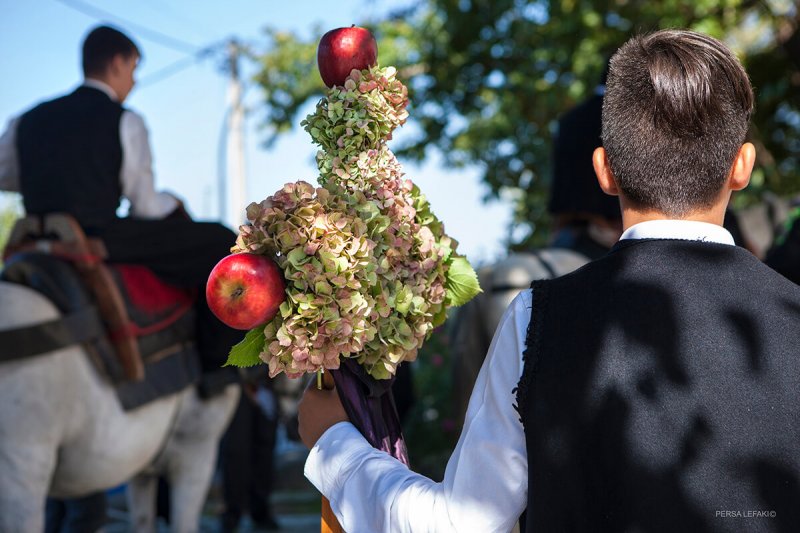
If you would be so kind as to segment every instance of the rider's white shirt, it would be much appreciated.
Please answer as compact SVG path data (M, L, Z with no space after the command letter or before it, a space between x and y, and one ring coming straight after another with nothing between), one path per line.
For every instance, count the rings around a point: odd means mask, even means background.
M519 294L505 312L496 332L472 393L462 434L448 463L443 481L438 483L413 472L389 455L373 449L349 421L336 424L325 432L311 451L305 465L305 476L331 501L331 505L343 528L350 533L467 532L485 533L510 531L527 504L527 457L523 427L513 406L516 401L514 390L524 369L522 358L533 298L532 291L526 290ZM621 239L664 238L707 241L733 245L732 236L720 226L699 222L670 220L645 222L627 229Z
M120 137L122 148L122 160L120 176L124 197L131 201L130 215L140 218L161 218L172 212L178 206L176 198L165 192L157 192L154 187L154 178L152 168L152 156L147 128L142 116L126 108L120 119ZM20 192L18 157L16 147L16 132L20 117L16 117L10 120L6 130L0 138L0 191ZM114 100L118 99L112 88L103 82L88 78L83 85L103 91Z

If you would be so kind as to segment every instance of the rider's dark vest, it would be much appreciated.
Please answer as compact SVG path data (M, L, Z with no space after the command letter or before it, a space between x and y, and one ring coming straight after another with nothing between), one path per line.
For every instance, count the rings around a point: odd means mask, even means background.
M670 240L623 240L608 255L562 278L534 282L532 315L517 400L525 431L529 468L527 531L567 532L796 531L800 512L800 288L765 266L743 248L705 242Z
M115 218L122 192L120 180L122 153L119 130L123 107L98 89L82 86L69 95L38 105L22 116L17 129L17 149L19 157L21 190L27 214L41 214L53 212L65 212L73 215L84 228L100 228Z

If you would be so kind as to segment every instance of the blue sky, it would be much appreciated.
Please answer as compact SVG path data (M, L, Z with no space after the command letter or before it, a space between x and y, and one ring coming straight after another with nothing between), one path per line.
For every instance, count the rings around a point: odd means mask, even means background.
M146 33L149 29L199 49L234 36L248 42L263 43L261 32L265 25L309 36L316 25L324 31L377 18L399 1L370 2L362 0L311 1L231 0L224 2L177 0L28 0L0 0L0 81L0 121L4 127L8 120L36 103L72 89L80 80L80 43L89 28L100 22L109 22L125 30L142 47L145 58L136 75L140 82L125 104L143 114L151 134L157 187L175 192L184 199L196 219L213 219L217 217L218 148L226 105L227 80L219 67L219 57L192 62L180 43L168 47ZM479 182L477 169L450 171L441 167L435 154L422 167L406 163L405 172L427 195L436 214L444 221L449 234L460 242L459 250L475 262L488 261L503 253L502 244L511 215L511 205L501 202L481 203L486 188ZM259 128L259 89L251 84L244 95L249 109L246 132L247 201L260 201L287 182L301 180L315 183L317 174L313 159L315 149L300 126L284 136L268 151L263 148L264 133ZM184 59L189 66L159 81L148 82L148 77ZM81 12L94 8L113 14L115 18Z

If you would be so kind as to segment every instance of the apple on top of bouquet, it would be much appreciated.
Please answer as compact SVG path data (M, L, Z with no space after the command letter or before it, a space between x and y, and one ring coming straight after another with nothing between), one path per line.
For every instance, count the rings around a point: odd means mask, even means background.
M334 29L324 35L317 49L320 74L329 90L302 124L318 148L319 187L303 181L289 183L263 201L247 206L248 224L242 225L232 254L219 262L208 279L207 303L218 318L232 327L249 330L243 341L232 348L226 365L247 366L267 362L271 377L283 372L291 377L338 368L343 358L353 358L373 379L390 379L401 362L414 360L420 347L436 326L444 322L448 307L461 305L480 292L477 277L467 260L456 252L457 242L449 237L418 188L403 173L399 163L387 144L394 129L407 121L407 89L397 78L396 68L377 66L377 45L370 31L356 27Z

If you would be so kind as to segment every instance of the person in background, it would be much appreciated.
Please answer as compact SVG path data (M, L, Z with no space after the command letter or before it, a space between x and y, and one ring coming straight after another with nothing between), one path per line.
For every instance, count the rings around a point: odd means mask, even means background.
M453 355L453 397L458 428L463 425L469 399L480 369L502 315L512 300L534 280L561 276L607 254L620 236L622 225L619 201L600 190L592 165L592 154L601 143L601 118L607 71L607 65L599 83L589 97L559 118L557 131L554 137L553 171L548 208L553 220L553 234L548 248L513 253L498 262L479 269L478 274L483 292L456 310L448 325L449 344Z
M344 529L350 533L428 531L507 532L527 507L526 531L691 531L695 532L792 531L800 521L800 352L800 289L735 243L721 224L732 192L747 187L755 159L755 148L745 140L754 99L748 76L734 54L723 43L706 35L686 30L664 30L630 39L612 57L603 109L603 147L595 149L593 163L601 189L620 198L624 233L609 254L564 277L537 282L513 301L500 323L474 388L464 428L441 483L420 476L392 457L372 447L348 420L336 391L307 388L299 409L300 435L310 449L305 474L327 499Z
M275 470L274 459L279 413L279 406L266 371L249 375L248 380L243 383L243 392L240 397L239 404L220 446L220 458L222 477L222 490L225 508L219 522L222 533L232 533L239 527L242 516L248 512L255 526L268 531L275 531L281 529L273 513L270 499L274 483Z
M107 504L106 494L102 492L96 492L81 498L65 500L48 499L45 507L46 517L44 533L92 533L99 530L105 525L107 518L106 512Z
M142 116L123 105L135 84L135 72L141 57L140 48L120 30L107 26L97 26L88 33L82 45L83 83L69 94L41 104L11 120L0 140L0 190L20 192L26 213L31 216L62 212L72 215L88 235L101 238L108 252L108 262L144 265L151 269L162 280L174 286L197 289L198 348L205 376L200 385L205 394L212 395L239 378L231 368L220 369L231 347L244 336L221 323L210 311L205 301L205 284L212 267L228 253L236 238L235 233L217 223L191 221L180 200L170 193L155 191L149 136ZM117 211L123 198L130 202L129 217L118 217Z
M769 250L764 260L766 264L796 284L800 284L800 208L795 207L790 213L785 223L785 227L783 233L777 237L773 245Z
M547 210L552 216L554 229L550 247L573 250L591 261L606 254L618 239L621 232L621 215L618 200L602 192L598 184L591 164L593 151L602 144L602 107L608 72L608 63L604 69L599 83L589 97L559 118L554 140L553 158L553 173Z

